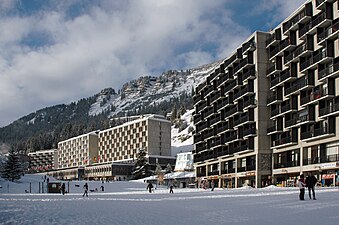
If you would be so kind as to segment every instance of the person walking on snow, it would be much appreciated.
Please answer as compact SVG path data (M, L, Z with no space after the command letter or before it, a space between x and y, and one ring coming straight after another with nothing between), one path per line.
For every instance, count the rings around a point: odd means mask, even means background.
M152 193L153 186L151 182L149 182L147 188L145 188L149 190L149 193Z
M317 182L317 179L314 175L310 174L310 175L306 177L305 184L306 182L306 187L308 188L309 198L312 199L311 196L311 190L313 195L313 200L316 200L315 195L315 186Z
M65 183L62 183L61 188L62 195L66 194L65 193Z
M173 180L170 180L169 183L169 189L171 190L168 192L173 194L174 193L173 190L174 183L173 185Z
M298 186L300 190L299 199L301 200L305 200L304 197L305 193L305 189L306 183L305 185L304 175L302 174L301 173L300 178L298 181Z
M86 194L86 197L88 197L88 185L86 182L83 187L84 191L83 198Z

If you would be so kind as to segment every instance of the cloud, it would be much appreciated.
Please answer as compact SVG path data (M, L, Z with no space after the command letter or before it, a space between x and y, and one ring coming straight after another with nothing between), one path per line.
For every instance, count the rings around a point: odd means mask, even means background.
M0 104L0 127L5 125L24 115L44 107L78 100L83 97L91 96L106 87L112 87L118 89L126 82L143 75L157 75L168 69L183 69L190 68L225 58L249 36L251 29L240 26L232 16L236 12L231 12L228 8L228 0L205 1L201 0L122 0L118 1L104 0L94 2L85 0L61 1L44 1L33 8L29 9L23 4L16 5L12 2L22 2L18 1L2 1L0 5L0 11L5 12L0 15ZM275 2L277 7L284 7L287 5Z

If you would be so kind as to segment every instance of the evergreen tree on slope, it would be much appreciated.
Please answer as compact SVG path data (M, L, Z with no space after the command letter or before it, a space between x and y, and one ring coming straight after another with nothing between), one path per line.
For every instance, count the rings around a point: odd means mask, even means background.
M8 155L6 160L2 166L1 171L1 177L12 182L16 181L21 179L22 171L20 159L18 155L18 154L15 153L14 150L10 150L9 155Z

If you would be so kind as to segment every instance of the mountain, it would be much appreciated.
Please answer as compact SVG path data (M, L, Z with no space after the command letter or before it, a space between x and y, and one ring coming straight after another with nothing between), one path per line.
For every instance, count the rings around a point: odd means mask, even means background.
M170 70L158 76L143 76L137 79L124 84L117 92L112 88L107 88L90 97L81 99L70 104L62 104L44 108L23 117L15 121L9 125L0 129L0 151L11 147L24 153L38 151L36 150L56 148L58 142L79 135L95 130L106 129L124 122L123 120L117 119L111 120L111 118L116 118L149 113L153 113L165 115L171 112L171 117L174 127L181 131L190 126L185 121L179 118L187 111L193 108L193 100L192 96L196 86L205 80L208 75L221 61L219 61L188 70Z

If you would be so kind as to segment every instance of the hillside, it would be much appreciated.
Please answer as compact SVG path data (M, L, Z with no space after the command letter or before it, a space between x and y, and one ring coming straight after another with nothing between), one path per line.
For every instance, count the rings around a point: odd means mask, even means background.
M207 75L221 62L216 62L188 70L170 70L158 76L144 76L126 83L117 91L112 88L107 88L90 97L81 99L70 104L62 104L44 108L36 111L15 121L9 125L0 129L0 151L6 149L10 146L25 153L45 149L55 148L58 142L75 136L95 130L108 128L123 122L118 120L110 120L110 118L122 116L127 116L150 113L155 113L165 115L172 112L178 112L170 118L174 121L188 110L193 108L193 104L192 95L195 87L206 79Z

